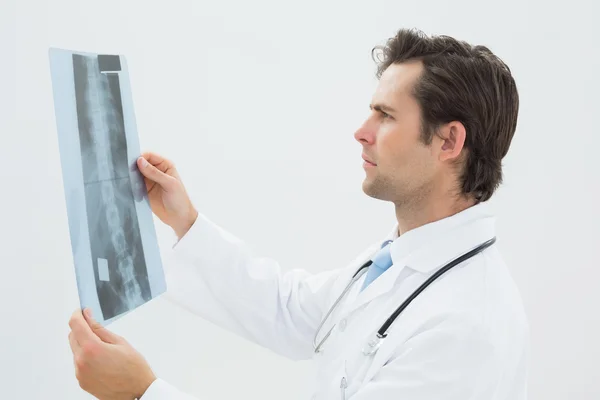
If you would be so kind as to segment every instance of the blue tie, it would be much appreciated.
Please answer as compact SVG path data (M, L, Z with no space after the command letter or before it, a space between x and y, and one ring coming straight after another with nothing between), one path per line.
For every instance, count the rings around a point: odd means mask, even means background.
M372 259L372 263L369 267L361 291L363 290L378 277L389 268L392 264L392 259L390 253L390 243L393 242L389 240L383 243L381 250L376 253Z

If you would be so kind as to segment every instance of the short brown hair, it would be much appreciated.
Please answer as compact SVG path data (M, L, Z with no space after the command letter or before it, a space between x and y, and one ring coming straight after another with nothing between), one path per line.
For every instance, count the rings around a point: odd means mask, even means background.
M419 30L402 29L383 46L376 46L373 50L373 58L378 63L377 74L378 79L390 65L411 60L421 60L424 67L423 74L415 85L413 93L421 108L424 143L430 143L436 128L445 123L459 120L466 128L467 159L460 177L462 194L472 195L479 201L487 201L502 182L502 160L507 153L516 128L519 105L519 97L515 82L508 66L485 46L470 44L445 35L428 37Z

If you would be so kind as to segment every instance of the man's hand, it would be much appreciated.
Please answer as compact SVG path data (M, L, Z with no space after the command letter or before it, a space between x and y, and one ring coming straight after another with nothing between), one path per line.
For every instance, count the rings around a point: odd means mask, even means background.
M152 211L164 223L172 227L179 239L184 236L196 220L198 214L193 205L186 191L179 175L173 163L165 158L155 153L149 152L145 152L138 158L137 163L139 169L144 177Z
M145 359L123 338L107 330L92 318L90 309L85 309L83 314L80 309L74 312L69 322L71 329L69 336L70 345L73 352L76 376L81 388L101 400L130 400L139 399L156 378Z

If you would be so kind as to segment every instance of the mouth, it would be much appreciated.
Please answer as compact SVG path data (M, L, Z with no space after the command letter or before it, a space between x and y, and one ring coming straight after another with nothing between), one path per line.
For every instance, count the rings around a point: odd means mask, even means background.
M364 161L363 166L367 166L372 167L377 165L368 158L367 158L365 154L362 154L362 158Z

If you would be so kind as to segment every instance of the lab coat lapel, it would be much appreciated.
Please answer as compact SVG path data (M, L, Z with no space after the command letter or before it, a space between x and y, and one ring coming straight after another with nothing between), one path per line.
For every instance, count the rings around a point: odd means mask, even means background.
M349 295L349 300L343 310L343 316L350 314L367 304L377 297L384 295L394 288L397 279L400 273L403 269L403 265L393 265L367 286L364 290L360 290L362 286L362 279L357 282Z
M389 292L394 287L396 280L402 269L402 265L393 265L367 286L363 291L359 290L362 288L364 277L357 281L348 295L348 299L342 309L341 316L344 317L352 313L374 299ZM393 240L397 238L398 227L397 223L384 240ZM375 246L369 255L367 260L373 256L380 250L380 246Z

